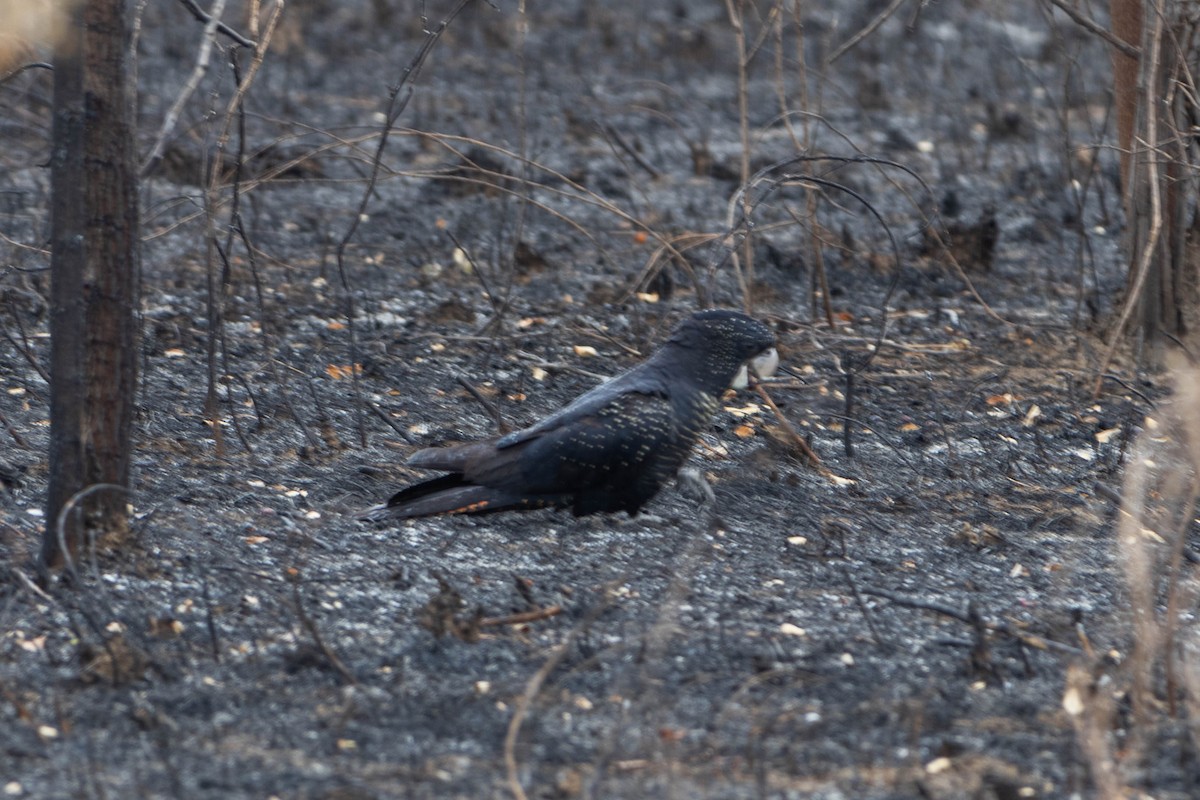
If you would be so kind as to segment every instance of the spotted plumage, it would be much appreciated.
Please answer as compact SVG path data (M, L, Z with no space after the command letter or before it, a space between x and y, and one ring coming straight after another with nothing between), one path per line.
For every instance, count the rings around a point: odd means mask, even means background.
M387 503L368 512L371 518L408 518L438 514L475 513L550 507L570 507L576 516L621 510L634 515L677 472L718 407L721 394L735 381L741 368L750 363L760 376L772 373L778 360L771 331L759 321L738 312L714 310L696 313L679 325L665 344L645 362L590 391L531 427L479 442L417 451L407 462L408 466L450 473L400 490Z

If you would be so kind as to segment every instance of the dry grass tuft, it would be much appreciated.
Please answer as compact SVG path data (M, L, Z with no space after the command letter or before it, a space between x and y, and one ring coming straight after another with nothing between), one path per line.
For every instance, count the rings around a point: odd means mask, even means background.
M1090 666L1074 665L1068 671L1063 706L1073 721L1081 753L1089 765L1097 796L1106 800L1127 797L1140 772L1153 770L1153 759L1189 755L1162 753L1155 740L1158 730L1182 724L1191 728L1193 748L1200 732L1200 629L1195 624L1195 611L1200 604L1200 563L1187 541L1196 525L1197 500L1200 496L1200 367L1176 364L1173 370L1174 395L1148 415L1127 467L1117 527L1116 544L1128 600L1128 655L1115 650L1097 655Z

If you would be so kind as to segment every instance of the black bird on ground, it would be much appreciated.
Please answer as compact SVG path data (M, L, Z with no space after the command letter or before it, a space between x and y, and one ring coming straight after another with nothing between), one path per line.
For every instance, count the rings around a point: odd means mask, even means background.
M762 323L737 311L711 310L695 313L676 328L666 343L646 361L577 398L559 411L528 428L479 442L419 450L408 459L407 466L450 473L403 489L363 515L372 519L399 519L440 514L476 514L518 509L570 507L576 516L621 510L633 515L676 474L719 405L721 395L728 388L745 386L747 366L761 378L773 373L778 362L773 333Z

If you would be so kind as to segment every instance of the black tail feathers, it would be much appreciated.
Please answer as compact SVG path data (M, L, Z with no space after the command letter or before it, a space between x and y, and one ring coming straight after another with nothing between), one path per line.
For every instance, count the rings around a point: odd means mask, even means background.
M363 512L361 518L371 520L403 519L445 514L481 514L514 509L529 509L563 504L563 499L555 497L526 497L487 487L466 483L461 474L449 474L408 487L396 493L387 502Z

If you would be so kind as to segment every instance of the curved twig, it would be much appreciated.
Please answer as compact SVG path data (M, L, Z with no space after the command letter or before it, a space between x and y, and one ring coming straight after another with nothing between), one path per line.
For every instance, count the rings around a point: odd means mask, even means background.
M74 577L78 575L74 562L73 556L66 540L66 521L68 514L74 510L77 504L89 496L101 490L113 490L127 494L131 491L125 486L108 483L96 483L83 488L71 496L60 508L55 523L54 532L59 550L63 557L66 572Z
M213 24L216 30L228 37L241 46L253 48L258 46L256 42L242 35L226 24L203 10L194 0L179 0L196 20L208 25Z

